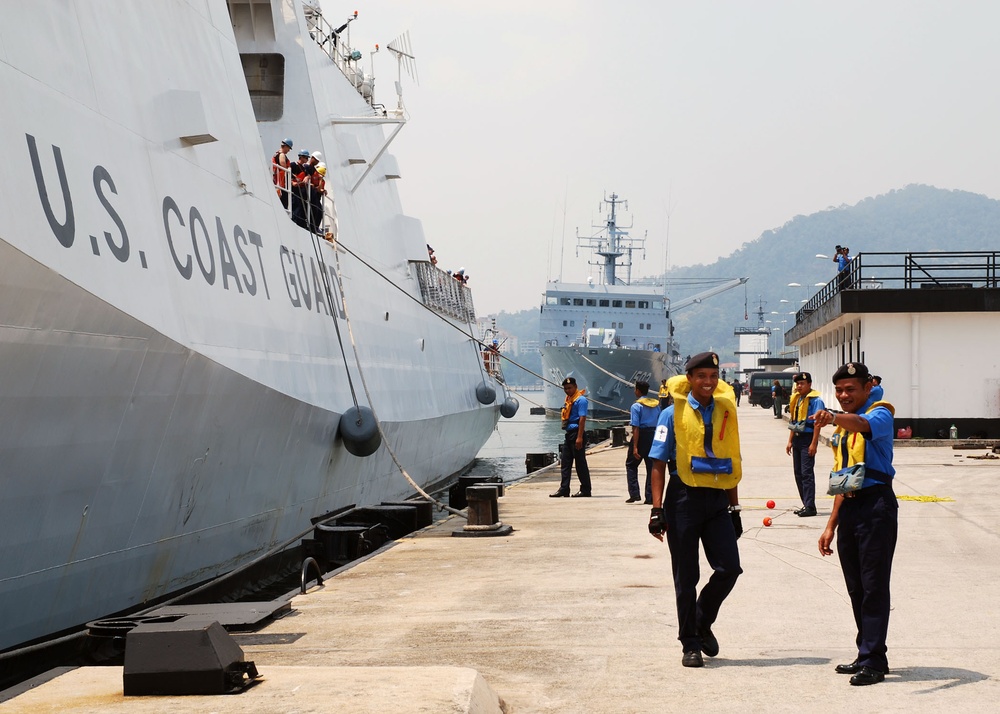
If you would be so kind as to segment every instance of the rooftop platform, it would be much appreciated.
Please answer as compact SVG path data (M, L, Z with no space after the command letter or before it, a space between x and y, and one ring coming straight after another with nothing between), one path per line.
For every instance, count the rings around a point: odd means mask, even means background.
M854 658L854 626L838 560L819 556L817 545L832 500L819 498L820 518L798 518L789 511L797 506L784 422L745 403L740 409L745 475L740 487L745 533L739 542L744 572L714 627L722 651L701 669L681 668L668 550L646 533L648 507L625 504L624 450L598 446L589 457L594 479L594 498L550 500L559 476L551 467L508 489L500 502L500 517L516 531L507 538L452 538L460 519L442 521L346 570L293 601L294 612L257 633L235 637L264 680L243 694L223 697L122 698L121 668L76 670L1 705L0 712L319 712L542 712L603 713L681 711L886 711L931 712L987 709L1000 698L1000 613L995 606L1000 578L1000 500L995 497L1000 461L982 458L984 450L956 451L948 446L896 449L896 491L900 499L900 533L893 574L893 612L888 636L891 673L881 685L856 689L832 667ZM816 466L821 485L832 462L828 449L822 449ZM766 515L775 518L773 527L761 525ZM770 498L778 503L772 512L763 505Z

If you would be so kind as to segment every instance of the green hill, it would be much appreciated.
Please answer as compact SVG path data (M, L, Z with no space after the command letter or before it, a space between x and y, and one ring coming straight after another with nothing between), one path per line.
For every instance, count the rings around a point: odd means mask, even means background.
M735 361L736 339L732 333L736 326L756 327L758 302L764 302L763 312L771 324L787 330L794 320L793 312L819 289L813 284L831 280L837 271L832 260L835 244L850 246L852 256L866 252L1000 250L1000 201L976 194L921 185L912 185L875 197L865 199L855 205L832 208L807 216L796 216L779 228L763 232L759 237L713 263L674 268L666 274L669 296L675 301L706 288L695 281L747 276L751 278L744 288L737 288L674 313L675 332L682 355L711 348L719 352L724 361ZM498 327L526 340L537 339L538 313L536 309L497 315ZM831 257L824 259L816 258L817 253ZM806 287L787 287L792 282Z

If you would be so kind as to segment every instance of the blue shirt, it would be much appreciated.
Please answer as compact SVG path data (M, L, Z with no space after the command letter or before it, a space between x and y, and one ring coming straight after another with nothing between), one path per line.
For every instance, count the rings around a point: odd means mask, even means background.
M867 467L886 474L891 477L896 473L892 463L893 454L894 420L892 413L885 407L878 407L868 414L864 413L875 400L870 399L856 415L868 421L872 433L862 433L863 437L867 440L865 452L865 463Z
M588 401L585 396L581 396L573 402L570 413L568 422L566 427L567 431L579 428L580 418L587 416L588 406Z
M649 454L651 458L664 461L676 461L676 443L674 431L674 405L671 405L661 412L651 448ZM713 398L707 406L703 406L689 393L687 400L689 405L700 412L704 423L710 427L715 403Z
M870 395L870 401L874 402L883 400L884 394L884 389L879 385L874 385L871 390Z
M630 426L642 428L651 428L657 425L659 417L661 411L659 406L651 407L644 406L637 401L630 407Z
M845 270L850 262L848 258L841 254L837 256L838 272Z

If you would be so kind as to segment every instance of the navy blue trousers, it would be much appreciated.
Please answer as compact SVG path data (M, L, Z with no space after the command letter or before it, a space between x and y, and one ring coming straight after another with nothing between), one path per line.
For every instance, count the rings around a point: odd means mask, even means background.
M670 551L678 617L679 639L685 652L700 649L699 629L709 629L716 620L722 603L732 590L738 577L742 574L736 537L728 507L728 495L723 489L695 488L685 485L678 476L671 474L667 485L664 506L667 525L667 541ZM713 573L698 595L697 588L700 576L699 561L699 542L703 545L706 557Z
M560 492L569 494L572 468L575 463L578 478L580 482L580 493L591 494L591 481L589 469L586 458L586 442L582 449L577 450L575 443L579 432L579 429L567 430L561 456L561 479Z
M857 492L855 497L844 499L839 512L837 547L857 629L858 664L884 672L888 670L886 642L890 609L890 574L898 530L898 504L891 485L869 487Z
M640 492L638 480L638 466L643 461L645 465L646 476L644 494L644 501L652 503L651 473L652 469L652 461L648 455L655 435L655 426L653 427L639 428L637 445L640 456L638 460L634 458L631 443L627 446L627 457L625 465L628 489L630 498L640 499Z
M813 433L792 433L792 454L794 478L803 507L815 509L815 499L816 485L814 469L815 457L809 454L809 448L812 442Z

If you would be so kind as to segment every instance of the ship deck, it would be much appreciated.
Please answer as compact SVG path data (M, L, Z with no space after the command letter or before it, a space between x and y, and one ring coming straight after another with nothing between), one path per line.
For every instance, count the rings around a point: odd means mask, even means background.
M625 504L624 450L597 446L590 455L595 497L588 499L548 499L559 477L553 466L510 488L500 502L500 517L516 530L506 538L451 538L461 520L444 520L346 570L293 601L294 613L256 634L236 637L264 680L239 696L123 699L121 668L86 668L70 672L0 705L0 711L118 712L191 711L512 712L781 711L961 711L979 708L1000 696L1000 616L994 606L1000 563L996 558L1000 501L989 498L999 462L982 458L984 450L953 450L950 445L895 449L896 491L900 498L900 534L893 571L893 610L889 633L890 674L879 687L853 688L832 666L854 659L854 626L838 560L819 556L816 546L832 501L820 498L820 518L798 518L786 510L798 507L789 457L783 452L788 431L768 411L744 404L740 409L745 475L740 487L745 533L739 542L744 572L714 627L722 651L701 670L681 668L667 548L646 534L647 507ZM831 455L823 448L817 459L817 475L830 469ZM767 514L775 518L773 527L761 526Z

